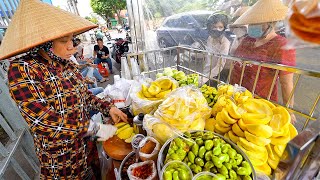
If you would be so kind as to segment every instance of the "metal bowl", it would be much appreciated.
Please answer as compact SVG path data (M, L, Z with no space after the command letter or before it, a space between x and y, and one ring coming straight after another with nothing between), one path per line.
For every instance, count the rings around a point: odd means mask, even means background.
M157 166L158 174L160 174L163 167L164 167L164 163L168 150L173 139L177 137L178 136L176 136L172 138L166 141L166 142L162 147L159 152L157 163ZM252 171L252 179L255 180L257 179L256 173L251 162L245 153L234 143L228 139L216 133L213 134L219 137L231 145L238 153L242 155L245 160L250 164ZM190 131L190 133L194 133L199 131ZM204 130L203 132L209 132L205 130Z
M123 179L121 177L122 170L124 166L125 162L127 162L129 158L135 155L135 152L131 151L133 152L131 152L125 157L121 163L119 170L117 174L117 175L116 179L119 180Z

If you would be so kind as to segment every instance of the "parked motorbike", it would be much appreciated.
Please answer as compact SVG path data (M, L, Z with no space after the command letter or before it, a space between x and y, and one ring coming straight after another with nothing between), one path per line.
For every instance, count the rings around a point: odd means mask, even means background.
M120 38L119 38L114 41L116 41L113 45L112 57L117 63L121 63L121 58L123 55L125 53L129 51L128 40Z

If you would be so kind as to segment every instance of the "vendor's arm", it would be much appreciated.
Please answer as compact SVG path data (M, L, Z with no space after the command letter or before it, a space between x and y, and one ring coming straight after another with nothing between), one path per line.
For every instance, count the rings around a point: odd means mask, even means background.
M80 121L77 119L67 118L60 114L61 112L56 109L48 103L48 97L47 97L43 86L41 85L38 73L28 64L22 61L12 63L8 76L10 89L10 93L12 97L15 101L22 115L28 124L30 128L30 130L34 133L53 138L72 138L76 136L81 133L85 133L89 124L89 121Z

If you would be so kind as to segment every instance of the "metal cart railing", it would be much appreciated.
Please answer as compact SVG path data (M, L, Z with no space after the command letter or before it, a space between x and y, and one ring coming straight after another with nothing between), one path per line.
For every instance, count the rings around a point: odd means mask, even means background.
M291 92L287 103L272 102L276 104L284 107L291 112L295 114L297 120L295 125L299 132L308 127L310 120L314 121L319 118L320 106L319 107L320 91L320 71L314 71L296 67L292 67L280 64L262 62L234 57L228 55L212 54L203 50L199 50L181 46L179 46L130 54L127 55L128 60L133 57L138 60L143 75L151 78L155 78L156 74L162 72L164 68L169 67L175 68L183 71L187 74L194 73L199 74L200 78L200 86L203 85L204 79L205 78L209 79L208 84L211 85L221 83L229 83L233 69L233 65L237 62L243 63L240 81L236 84L242 85L243 81L244 81L243 76L246 68L244 67L251 65L256 65L258 68L253 86L252 92L256 97L256 88L261 68L264 67L275 70L273 81L268 88L269 88L269 94L265 99L270 100L271 94L277 82L278 76L281 71L286 71L294 74L293 88ZM204 74L205 58L211 58L210 65L210 69L213 69L213 57L218 57L219 73L216 77L211 77L211 72L208 74ZM222 58L226 59L228 66L223 67L221 66ZM289 103L294 96L295 102L294 106L290 106Z
M320 107L319 103L320 95L320 71L314 71L296 67L292 67L280 64L261 62L224 55L215 54L211 54L206 51L194 49L187 47L178 46L162 49L128 54L127 59L134 58L138 60L143 76L155 79L157 73L162 72L166 67L170 67L183 71L187 74L194 73L199 74L200 78L200 87L205 83L204 78L209 78L208 85L216 85L220 83L230 83L231 76L233 71L233 65L238 62L243 64L239 83L240 86L245 81L244 76L246 65L255 65L258 67L253 84L252 93L256 96L256 88L261 68L264 67L269 68L275 71L272 83L269 87L269 91L268 95L265 99L270 100L272 91L276 86L278 76L281 71L286 71L294 74L293 88L291 92L287 103L273 102L278 105L285 107L289 112L295 113L296 121L295 126L299 132L298 136L288 143L286 150L289 154L287 160L281 160L277 170L273 173L273 179L303 179L317 176L316 179L320 178L319 166L320 158L319 152L320 142L320 129L319 122L315 122L319 117ZM211 70L213 67L213 57L218 57L219 74L215 77L211 77ZM205 58L210 58L210 69L209 74L204 74ZM222 67L222 58L226 58L228 66ZM295 102L293 106L288 105L290 101L294 96Z

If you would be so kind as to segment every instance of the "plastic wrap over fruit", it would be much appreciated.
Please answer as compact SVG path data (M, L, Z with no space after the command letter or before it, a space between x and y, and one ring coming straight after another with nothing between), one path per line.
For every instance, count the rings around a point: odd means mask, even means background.
M210 117L211 110L208 105L206 100L199 89L192 86L184 86L171 93L163 102L158 108L154 115L154 116L167 123L171 126L183 132L189 130L203 130L205 125L205 120Z
M132 111L134 115L138 115L139 113L148 114L153 114L158 107L161 103L168 95L170 93L177 88L178 84L173 78L167 77L163 77L153 81L147 80L139 85L133 88L130 95L132 100Z

